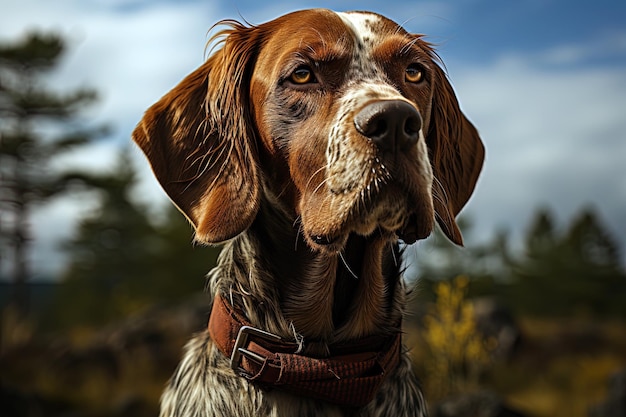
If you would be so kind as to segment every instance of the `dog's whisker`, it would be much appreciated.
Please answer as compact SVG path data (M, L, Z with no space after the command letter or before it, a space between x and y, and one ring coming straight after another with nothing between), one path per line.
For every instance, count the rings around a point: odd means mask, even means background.
M439 201L444 204L448 204L449 198L447 194L446 188L443 184L437 177L436 175L433 175L433 183L437 184L439 186L437 187L433 187L433 198L436 194L436 197L440 199ZM439 195L439 191L443 193L443 195Z
M359 280L359 277L354 272L348 264L341 250L338 254L343 264L347 270L354 279Z
M309 187L315 176L319 174L321 172L327 169L328 165L329 164L326 164L314 172L309 178L305 186L305 191L308 190ZM318 185L313 193L315 193L319 187Z
M302 232L302 227L301 216L297 216L292 225L292 229L293 227L294 229L297 224L296 235L295 233L294 251L297 252L298 248L299 237L304 234Z
M389 242L389 250L391 254L392 258L394 262L394 266L397 268L399 266L399 262L397 256L393 242Z
M313 190L312 194L314 194L318 192L320 188L326 184L328 182L328 178L324 178L324 180L319 183L317 187Z

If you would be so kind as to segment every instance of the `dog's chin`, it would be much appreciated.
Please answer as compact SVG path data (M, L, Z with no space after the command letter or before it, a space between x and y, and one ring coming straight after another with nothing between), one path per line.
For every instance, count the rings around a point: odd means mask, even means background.
M399 217L400 221L392 222L384 221L390 219L384 219L378 222L365 222L349 224L335 233L327 234L305 233L305 238L310 247L314 250L327 253L337 253L343 251L350 237L355 235L363 237L367 239L388 241L394 243L400 240L407 244L412 244L419 240L427 238L433 230L434 224L434 216L428 216L424 218L416 212L409 212Z
M434 228L435 218L432 198L426 188L407 187L397 183L389 183L383 188L373 191L339 195L323 198L309 198L303 200L301 215L301 231L312 250L337 253L344 249L351 235L377 240L383 240L396 243L399 239L408 244L428 237Z

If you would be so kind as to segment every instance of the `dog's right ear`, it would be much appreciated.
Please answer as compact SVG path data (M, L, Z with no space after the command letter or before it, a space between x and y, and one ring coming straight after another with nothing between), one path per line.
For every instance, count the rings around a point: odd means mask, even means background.
M249 227L257 213L260 200L260 187L254 131L250 119L248 85L256 49L256 28L244 26L235 22L227 22L231 27L215 36L225 36L223 47L213 54L206 62L147 110L132 134L133 139L145 153L159 182L173 202L195 226L197 242L216 243L232 238Z

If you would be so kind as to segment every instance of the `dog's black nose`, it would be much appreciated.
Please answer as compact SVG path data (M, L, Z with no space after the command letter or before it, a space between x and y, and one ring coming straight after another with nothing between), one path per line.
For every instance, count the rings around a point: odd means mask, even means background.
M367 105L357 114L354 121L356 128L360 133L369 138L376 144L379 149L383 151L396 152L400 150L405 150L416 144L419 137L419 132L422 126L422 120L419 113L414 106L407 102L402 100L380 100Z

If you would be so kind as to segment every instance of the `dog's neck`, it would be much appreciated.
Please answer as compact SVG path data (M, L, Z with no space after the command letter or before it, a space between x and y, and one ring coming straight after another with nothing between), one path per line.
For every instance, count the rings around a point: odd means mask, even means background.
M366 238L354 235L349 238L344 250L340 254L313 250L306 244L292 218L276 210L272 204L263 204L256 220L248 230L225 246L218 266L211 274L212 291L221 291L244 313L253 325L284 337L302 337L307 350L322 354L328 344L361 338L370 335L381 334L400 324L405 290L400 279L400 257L397 244L378 236Z

